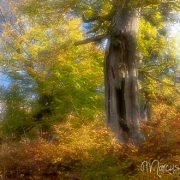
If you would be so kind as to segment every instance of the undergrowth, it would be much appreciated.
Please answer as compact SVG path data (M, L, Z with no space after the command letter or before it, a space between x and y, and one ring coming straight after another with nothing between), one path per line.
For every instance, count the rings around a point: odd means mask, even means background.
M163 104L159 104L157 108L153 108L153 115L151 121L141 124L144 133L146 137L146 141L138 148L131 143L127 145L119 144L111 131L107 128L105 126L103 121L99 119L76 126L74 117L70 116L66 122L54 125L54 132L50 135L41 134L37 140L30 140L24 137L20 142L2 142L0 146L0 175L1 179L65 179L100 180L154 180L158 179L169 180L178 180L180 174L179 171L173 173L172 171L157 174L155 165L152 172L142 172L141 165L142 161L149 161L158 160L160 164L177 165L180 161L179 151L180 139L180 126L178 110Z

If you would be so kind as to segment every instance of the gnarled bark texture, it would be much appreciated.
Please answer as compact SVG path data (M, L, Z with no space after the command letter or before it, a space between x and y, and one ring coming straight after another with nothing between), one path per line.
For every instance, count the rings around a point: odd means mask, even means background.
M118 138L121 142L127 143L130 138L133 140L135 144L139 144L143 140L143 136L140 132L139 123L139 109L138 96L137 77L137 73L135 64L136 42L136 35L138 31L139 17L138 10L134 10L126 8L118 8L118 9L112 20L112 31L111 36L109 39L109 46L106 54L105 65L105 86L106 102L107 122L108 124L116 134Z

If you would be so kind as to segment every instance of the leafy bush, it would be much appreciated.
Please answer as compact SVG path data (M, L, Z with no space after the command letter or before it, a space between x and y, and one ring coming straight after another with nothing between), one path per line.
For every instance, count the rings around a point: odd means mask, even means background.
M31 141L23 138L19 144L9 143L4 143L1 145L0 160L0 169L2 177L15 178L44 178L81 179L85 180L96 179L100 180L111 179L115 180L124 179L122 180L131 179L137 180L150 179L157 179L156 171L149 173L140 171L140 166L142 162L146 160L151 161L157 159L162 163L171 164L177 164L179 161L179 137L180 128L178 120L179 116L177 109L159 102L158 106L154 105L152 121L145 124L141 124L147 139L139 148L130 143L126 146L118 143L112 132L105 127L103 121L97 118L97 120L77 125L77 116L69 115L66 122L54 125L54 130L52 134L41 134L37 140ZM178 179L179 171L174 174L170 173L160 174L163 179Z

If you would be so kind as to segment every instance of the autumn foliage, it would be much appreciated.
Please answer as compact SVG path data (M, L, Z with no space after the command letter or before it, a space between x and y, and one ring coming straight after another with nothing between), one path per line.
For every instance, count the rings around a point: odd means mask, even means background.
M5 142L1 145L0 162L1 160L0 168L1 176L7 178L28 179L32 178L39 179L43 178L52 179L124 179L156 179L158 178L155 171L151 173L144 173L140 171L140 166L143 161L147 160L151 161L155 159L165 163L177 164L179 161L179 145L180 141L179 136L180 128L178 119L180 118L177 108L169 106L161 102L157 105L154 105L153 110L153 116L151 121L147 123L142 123L142 127L146 136L146 141L138 148L130 143L126 146L118 143L112 132L103 125L102 119L97 119L90 123L84 123L78 126L75 124L76 118L70 115L64 123L54 125L54 129L52 134L41 134L38 139L31 141L23 137L20 143ZM179 174L177 173L172 173L160 174L165 179L177 179Z
M137 39L137 45L136 62L139 75L137 92L139 96L141 113L140 122L141 129L145 139L141 145L135 146L130 138L128 145L120 144L114 134L105 124L104 91L104 55L108 53L108 39L97 40L93 43L83 44L81 41L93 38L99 35L110 34L112 16L121 1L123 5L126 1L100 0L96 1L72 0L61 1L57 0L19 0L10 2L9 6L10 14L7 19L3 19L0 41L0 72L8 78L0 80L0 129L0 179L11 180L27 179L88 180L155 180L160 178L164 180L179 180L180 171L174 173L170 171L157 175L156 168L151 172L141 172L141 162L157 160L162 164L180 165L180 137L179 84L175 82L175 75L178 65L178 59L175 39L171 38L167 30L167 24L175 21L174 12L179 6L179 1L156 1L152 0L142 1L132 0L128 6L142 8L139 31ZM7 82L6 86L1 84L1 80ZM76 46L80 41L82 45Z

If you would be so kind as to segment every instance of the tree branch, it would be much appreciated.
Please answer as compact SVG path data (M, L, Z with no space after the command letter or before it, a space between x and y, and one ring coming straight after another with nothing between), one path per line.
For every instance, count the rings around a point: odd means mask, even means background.
M3 22L6 23L6 19L0 7L0 15L2 19Z
M99 16L96 16L86 19L84 15L82 15L82 19L84 23L89 23L93 21L95 21L99 19Z
M77 46L90 43L93 42L98 42L105 38L109 37L108 36L107 34L102 34L104 35L99 35L89 38L88 38L84 40L75 42L74 45Z
M111 15L112 17L111 12L110 14L103 16L97 16L95 15L89 18L85 18L84 14L83 16L82 14L82 19L84 23L90 23L91 22L100 20L101 21L106 21L107 19L107 21L111 20Z
M162 81L159 79L151 75L147 72L143 72L145 76L146 76L158 82L163 85L173 88L176 93L180 95L180 91L177 90L174 85L171 84L166 82Z

